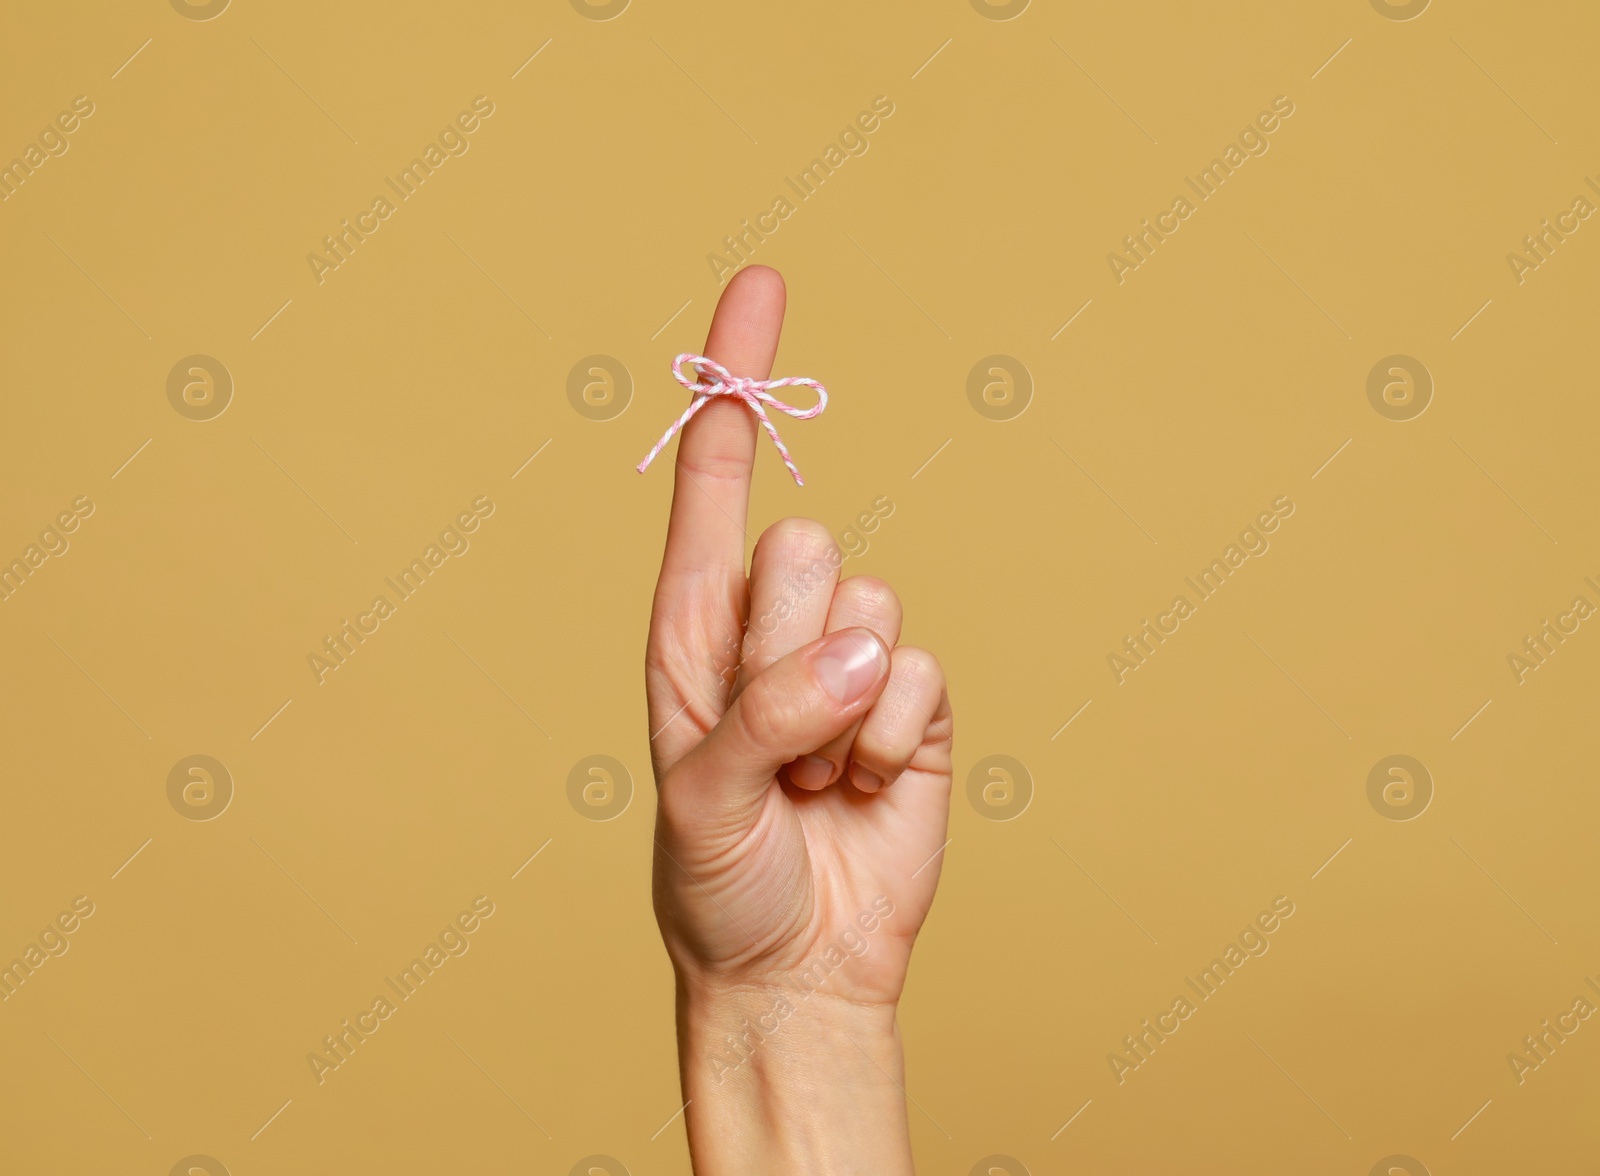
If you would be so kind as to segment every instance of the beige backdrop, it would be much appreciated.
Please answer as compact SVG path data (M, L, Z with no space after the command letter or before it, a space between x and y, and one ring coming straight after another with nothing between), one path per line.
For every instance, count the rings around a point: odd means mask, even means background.
M1600 531L1593 515L1600 140L1592 71L1600 14L1578 1L1524 11L1482 0L1110 5L943 0L775 5L564 0L446 6L140 2L10 6L0 44L0 292L5 818L0 823L0 1131L9 1172L687 1172L666 967L648 905L652 798L639 666L671 472L631 468L684 403L667 363L702 343L721 278L749 258L783 270L792 296L778 373L817 376L834 394L825 417L781 426L809 485L797 491L763 439L752 516L814 515L838 531L852 571L887 577L907 600L907 638L942 654L958 711L958 777L944 879L903 1006L915 1146L924 1173L1578 1173L1592 1170L1600 1081L1594 709L1600 680ZM433 945L434 974L406 998L388 984ZM581 789L600 755L612 787Z

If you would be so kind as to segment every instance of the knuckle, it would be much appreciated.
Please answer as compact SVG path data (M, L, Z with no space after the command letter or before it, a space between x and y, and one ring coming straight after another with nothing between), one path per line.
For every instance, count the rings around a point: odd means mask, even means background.
M700 482L731 485L736 488L741 487L749 475L750 458L740 453L710 449L693 451L686 455L680 454L678 464Z
M852 609L864 616L898 616L902 610L901 601L894 589L885 581L869 575L855 575L842 580L838 592L846 594Z
M922 730L912 732L899 722L885 728L872 724L865 725L857 736L852 749L852 758L868 765L896 769L903 767L912 757L921 741Z
M944 685L944 673L940 662L936 655L926 649L902 646L895 649L892 654L894 673L903 674L908 683L931 691Z
M774 523L763 532L757 546L769 556L793 563L829 558L835 550L835 545L831 534L825 526L816 520L802 517L790 517Z
M735 709L745 737L754 746L760 748L780 748L788 745L793 709L774 687L771 677L763 675L755 678L739 697Z

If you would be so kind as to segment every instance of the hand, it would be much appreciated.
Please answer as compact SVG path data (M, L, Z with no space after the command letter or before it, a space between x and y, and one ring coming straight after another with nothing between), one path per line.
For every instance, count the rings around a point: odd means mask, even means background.
M697 1171L836 1171L910 1171L894 1014L912 949L938 884L951 787L951 713L940 665L927 651L899 645L902 605L887 584L868 576L837 579L841 559L826 528L811 520L787 519L763 532L745 577L746 514L758 426L744 404L720 397L705 406L682 432L666 548L655 600L645 664L653 753L659 792L654 889L657 918L678 978L682 1064ZM730 281L715 314L704 353L740 376L769 376L786 306L783 281L774 270L749 266ZM705 1121L719 1100L729 1114L750 1116L784 1139L776 1157L757 1139L733 1148L730 1123ZM872 1140L850 1140L876 1106L889 1119ZM852 1114L850 1123L831 1121L830 1102L847 1091ZM800 1093L806 1106L797 1108L774 1092Z

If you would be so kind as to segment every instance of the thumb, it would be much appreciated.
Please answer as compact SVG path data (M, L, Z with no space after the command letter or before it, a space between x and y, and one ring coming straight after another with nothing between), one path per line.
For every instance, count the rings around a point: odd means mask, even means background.
M698 782L693 792L739 807L757 804L780 767L821 747L849 729L873 704L886 682L890 666L889 652L880 638L868 628L854 628L836 632L786 655L757 675L730 706L714 729L678 766Z

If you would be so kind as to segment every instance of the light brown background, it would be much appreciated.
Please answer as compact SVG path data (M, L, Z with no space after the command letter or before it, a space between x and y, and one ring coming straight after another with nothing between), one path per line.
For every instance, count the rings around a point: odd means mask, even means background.
M1368 4L1032 5L1002 22L961 1L769 6L639 1L602 23L563 3L415 6L245 2L204 23L145 1L10 9L0 36L0 161L16 155L79 94L97 111L0 210L1 557L10 562L79 494L97 510L0 611L6 802L0 833L0 962L16 955L78 894L97 911L0 1009L6 1170L160 1172L199 1152L236 1174L567 1170L597 1152L641 1174L687 1172L665 965L648 906L652 798L639 666L671 471L631 469L685 401L666 364L701 343L719 289L705 258L881 94L897 112L756 254L786 274L792 302L778 373L820 377L835 397L825 417L780 427L810 484L797 491L763 440L752 517L811 514L841 532L880 495L897 507L847 569L889 578L907 600L908 637L944 658L958 712L958 779L944 879L902 1009L920 1170L956 1174L997 1153L1035 1172L1354 1173L1401 1152L1436 1173L1587 1172L1599 1145L1600 1024L1590 1022L1520 1086L1505 1059L1600 974L1594 785L1600 620L1591 620L1520 686L1505 657L1600 576L1594 453L1598 226L1583 228L1519 286L1505 256L1600 176L1593 6L1440 1L1402 22ZM1279 494L1298 505L1271 545L1121 686L1105 658ZM1120 1086L1105 1058L1280 893L1298 911L1236 978ZM305 1058L480 893L498 909L440 974L319 1086ZM480 494L498 506L471 544L320 686L305 659ZM1297 113L1150 261L1118 285L1104 259L1280 94ZM480 94L497 110L429 184L319 286L304 259ZM1392 352L1417 357L1437 381L1427 412L1397 423L1368 404L1367 372ZM237 383L226 413L197 423L167 403L168 370L194 352L219 358ZM1437 791L1419 819L1392 822L1367 801L1368 769L1395 752L1422 760ZM166 799L167 771L193 753L223 761L237 793L214 821L187 821ZM1027 413L995 422L967 402L968 369L993 352L1017 357L1036 384ZM589 821L567 801L568 770L597 753L626 763L636 795L617 820ZM1035 796L1019 819L994 822L966 800L966 773L991 753L1026 764ZM597 423L568 403L568 370L592 352L620 358L635 385L626 412Z

